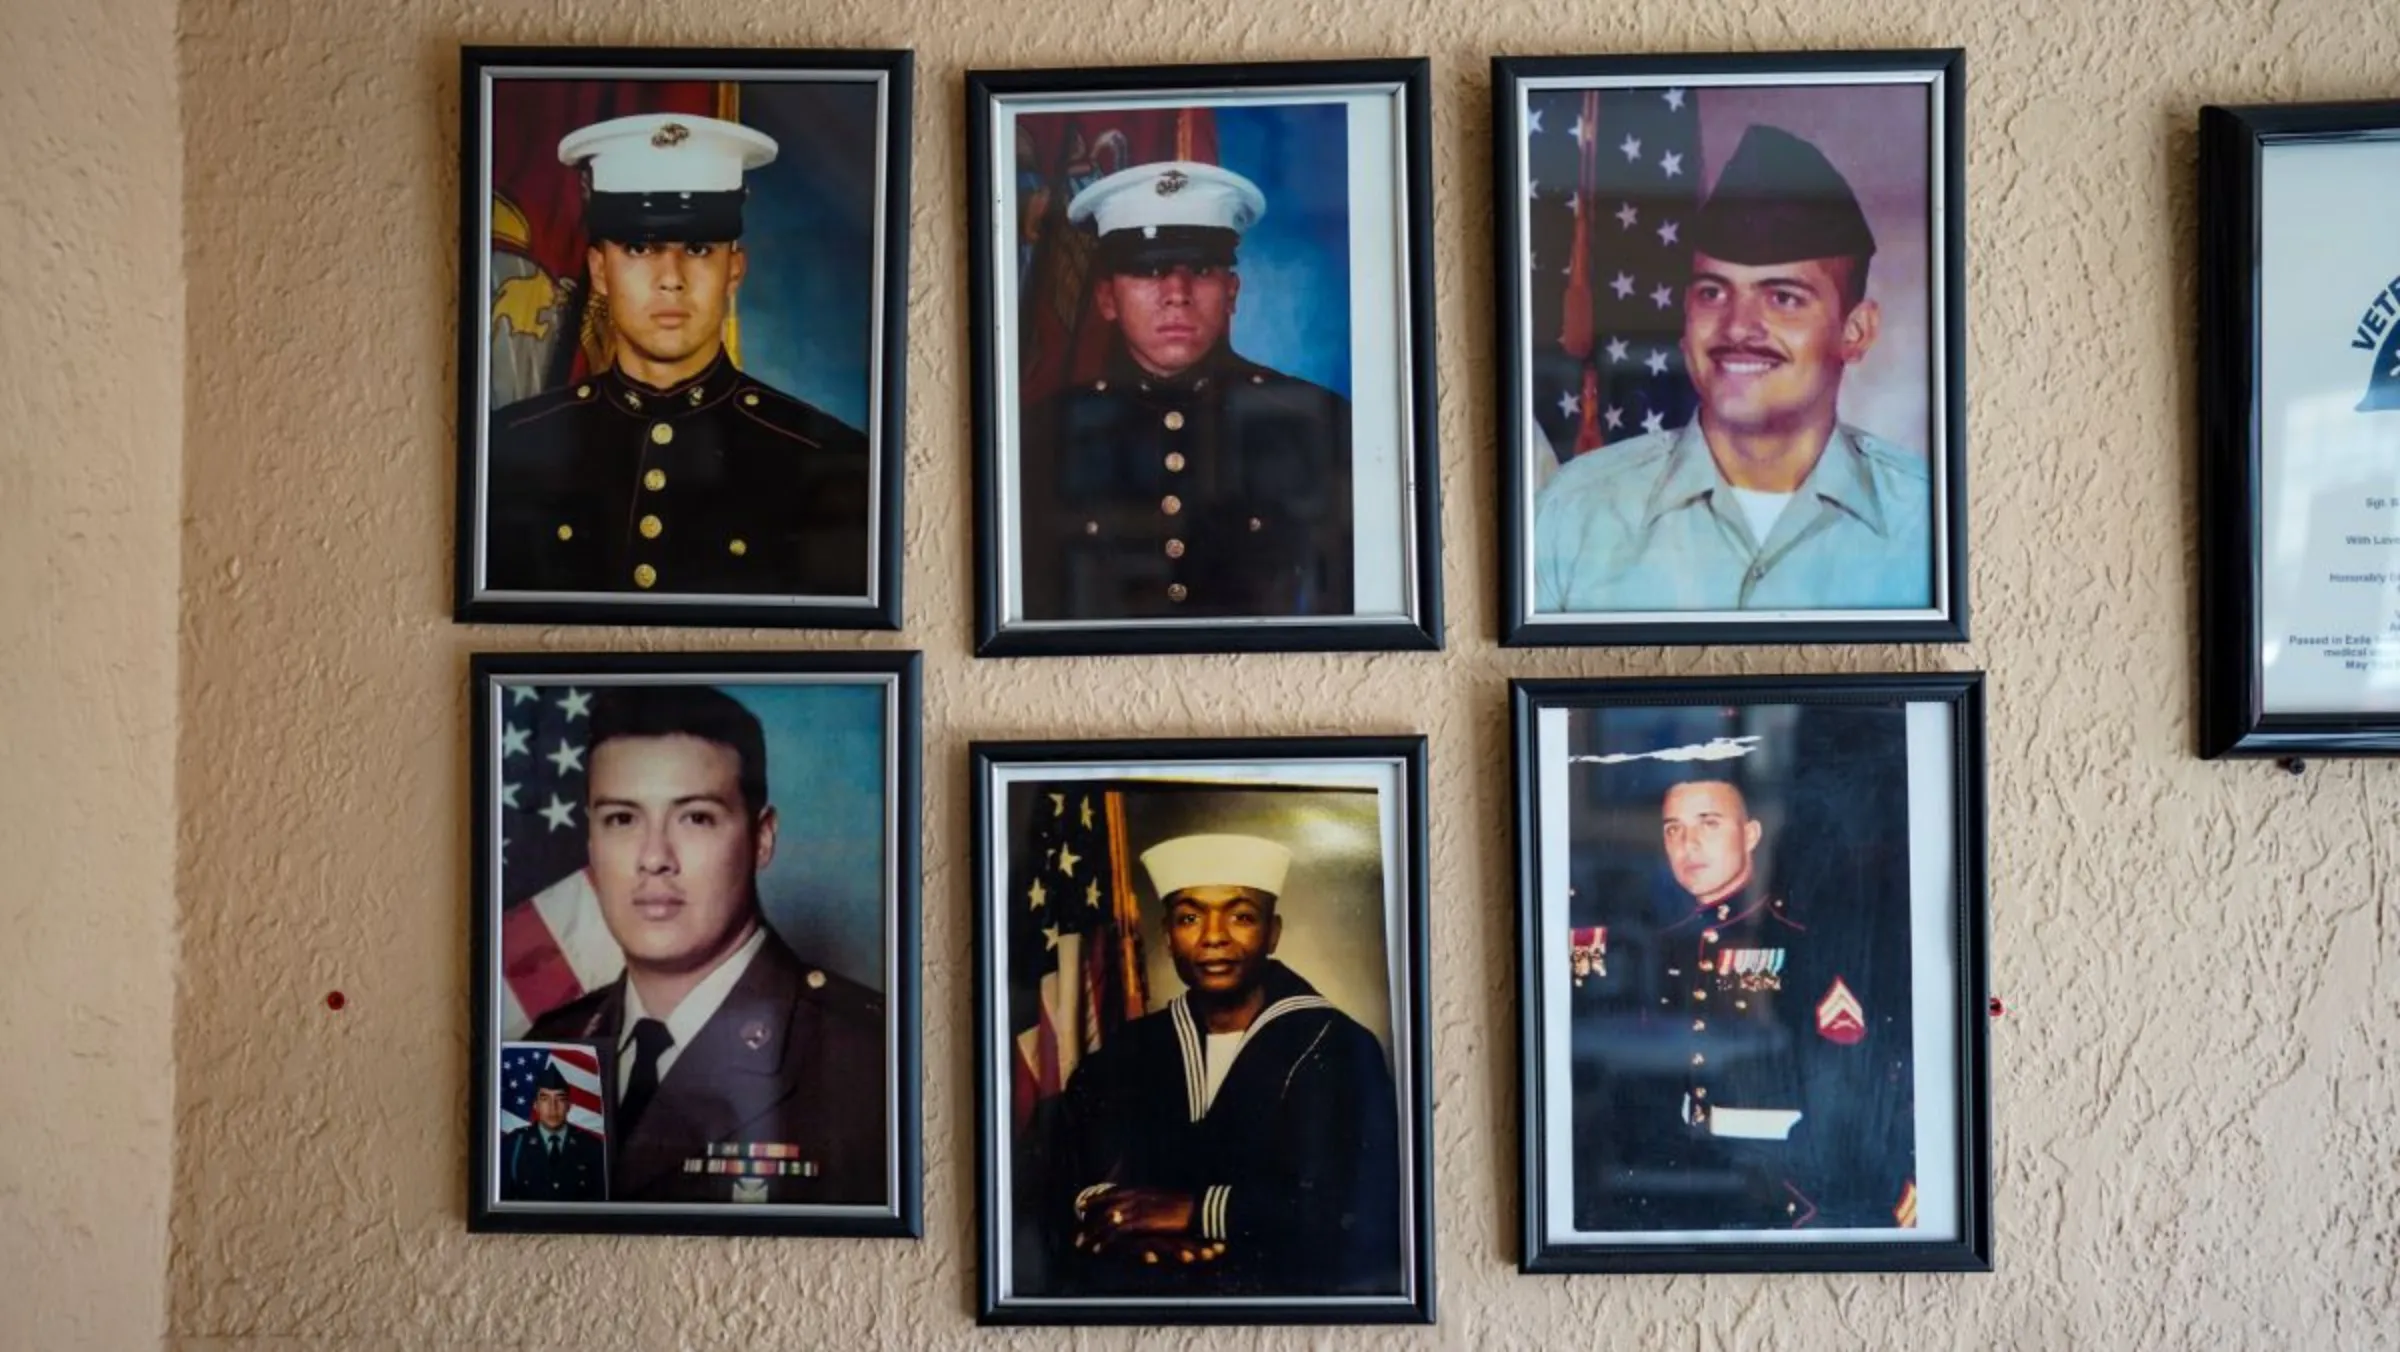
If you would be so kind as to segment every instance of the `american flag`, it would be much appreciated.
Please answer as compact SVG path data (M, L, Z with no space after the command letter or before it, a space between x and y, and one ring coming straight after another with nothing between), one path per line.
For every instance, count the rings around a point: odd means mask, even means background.
M1689 421L1695 401L1679 349L1683 293L1690 272L1689 232L1701 189L1696 92L1681 87L1531 89L1524 113L1531 341L1530 384L1534 419L1559 459Z
M534 1098L545 1069L555 1066L569 1086L569 1125L605 1137L601 1073L597 1053L589 1047L563 1044L503 1043L499 1108L500 1129L504 1132L519 1129L531 1123Z
M499 828L503 1037L521 1036L540 1015L616 978L623 967L622 953L602 922L586 871L586 807L592 689L568 686L510 685L500 689L494 723Z
M1011 869L1006 908L1010 948L1011 1029L1017 1049L1011 1108L1020 1131L1031 1121L1037 1104L1062 1090L1084 1054L1097 1050L1125 1020L1145 1013L1147 1001L1137 899L1129 872L1121 794L1090 783L1033 786L1024 818L1023 844Z

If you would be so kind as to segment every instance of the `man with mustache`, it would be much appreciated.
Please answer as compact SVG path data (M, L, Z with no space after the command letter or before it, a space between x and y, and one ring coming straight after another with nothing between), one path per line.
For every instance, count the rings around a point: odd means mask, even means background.
M1721 610L1921 609L1932 605L1931 481L1923 458L1837 420L1844 372L1865 357L1880 335L1881 309L1867 293L1874 238L1847 181L1814 145L1774 126L1751 126L1692 224L1692 275L1684 294L1682 353L1699 401L1694 421L1581 455L1554 474L1535 500L1535 606L1542 612Z
M1185 993L1164 1009L1129 1022L1077 1069L1064 1094L1047 1192L1054 1259L1071 1273L1074 1294L1313 1295L1387 1293L1401 1290L1399 1120L1393 1077L1380 1041L1272 956L1282 935L1281 898L1291 853L1276 842L1243 835L1193 835L1159 843L1140 859L1163 905L1166 940Z
M620 978L539 1018L530 1040L594 1044L614 1085L609 1196L611 1201L878 1204L886 1202L884 1008L879 994L803 961L764 923L756 879L775 853L778 815L768 801L764 735L755 714L721 690L695 685L607 687L593 701L587 812L590 880L604 921L626 959Z
M589 295L583 329L600 336L608 364L586 378L500 409L490 419L484 582L494 591L863 596L868 572L869 452L863 433L737 369L725 348L726 323L749 264L742 245L744 173L774 159L776 142L755 129L715 118L676 114L618 118L578 130L560 141L559 157L583 173Z
M1096 314L1113 330L1103 372L1026 410L1019 442L1024 620L1336 615L1353 613L1351 421L1349 401L1330 390L1247 360L1231 347L1231 327L1242 285L1235 258L1241 237L1266 211L1264 196L1248 178L1215 165L1181 161L1138 165L1090 183L1068 203L1068 220L1097 234L1090 244Z

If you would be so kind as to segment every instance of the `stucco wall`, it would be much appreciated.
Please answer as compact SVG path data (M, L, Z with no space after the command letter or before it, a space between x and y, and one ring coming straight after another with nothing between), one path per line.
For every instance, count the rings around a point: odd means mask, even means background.
M185 977L176 1028L177 1122L170 1333L185 1346L1174 1346L2151 1347L2400 1343L2400 926L2394 914L2400 765L2324 764L2305 776L2193 760L2193 120L2202 101L2392 95L2400 29L2374 0L1540 6L1467 0L813 4L192 3L183 6L190 326L179 785ZM456 45L461 41L914 45L920 61L909 418L908 633L926 652L926 1238L924 1243L469 1237L463 1228L467 992L465 654L478 647L842 647L832 635L458 628L449 623ZM1513 674L1864 670L1990 668L1994 984L2013 1009L1996 1029L1998 1275L1527 1280L1514 1274L1516 1111L1504 680ZM1492 645L1497 548L1487 146L1490 53L1921 44L1969 48L1971 503L1976 643L1969 648L1508 652ZM1432 56L1449 651L1440 655L971 662L962 70L970 66L1408 54ZM973 736L1419 730L1431 734L1439 1327L1387 1333L975 1333L965 743ZM45 982L115 984L101 957L62 952ZM131 428L162 416L136 382L105 409Z
M175 886L173 791L182 368L181 191L173 0L29 0L0 14L0 366L0 849L0 1274L0 1348L153 1346L165 1328L167 1220L172 1136Z

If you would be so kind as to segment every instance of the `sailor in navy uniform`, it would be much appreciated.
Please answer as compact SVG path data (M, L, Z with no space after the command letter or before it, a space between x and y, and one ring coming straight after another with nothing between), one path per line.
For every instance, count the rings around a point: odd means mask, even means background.
M1393 1078L1380 1041L1271 956L1280 935L1279 898L1290 857L1284 846L1254 836L1198 835L1162 842L1141 860L1165 907L1168 945L1186 991L1165 1008L1127 1023L1077 1069L1062 1098L1041 1201L1049 1269L1063 1276L1059 1293L1236 1296L1397 1293L1402 1289L1399 1118Z
M1023 617L1028 620L1332 615L1353 614L1351 410L1342 395L1246 359L1232 349L1229 331L1242 280L1234 268L1241 235L1266 211L1264 196L1250 180L1216 165L1177 161L1136 166L1091 183L1068 204L1069 220L1097 232L1094 294L1101 317L1115 329L1103 374L1025 410L1020 441L1023 538Z
M751 128L713 118L676 114L618 118L573 132L559 144L561 161L583 167L592 307L613 355L605 371L497 410L491 417L485 585L492 590L554 592L606 591L831 597L865 595L868 565L870 449L863 433L737 369L724 347L724 323L747 266L742 246L743 173L775 158L774 140Z
M1604 951L1574 988L1576 1225L1589 1231L1889 1227L1914 1225L1914 1094L1905 924L1890 924L1859 903L1804 913L1754 871L1762 832L1730 770L1699 768L1667 791L1660 806L1669 862L1678 886L1658 900L1645 874L1613 872L1578 881L1578 900L1597 894L1582 920L1606 914Z

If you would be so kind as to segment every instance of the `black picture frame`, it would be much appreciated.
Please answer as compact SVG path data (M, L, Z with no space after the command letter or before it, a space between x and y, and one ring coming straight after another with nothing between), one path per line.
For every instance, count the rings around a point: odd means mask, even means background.
M1969 639L1966 461L1965 56L1960 49L1496 57L1492 64L1496 339L1501 460L1501 642L1510 647L1929 642L1958 644ZM1696 89L1833 83L1848 73L1861 85L1922 82L1930 89L1927 175L1928 431L1942 443L1925 456L1935 492L1930 516L1934 605L1884 618L1869 611L1826 611L1827 618L1809 618L1807 611L1692 610L1679 612L1594 610L1536 613L1532 455L1554 453L1532 403L1536 366L1525 240L1535 210L1529 205L1527 121L1528 91L1578 82L1645 87L1685 83Z
M1990 1086L1987 1007L1984 677L1979 671L1929 674L1601 680L1521 679L1510 682L1518 908L1521 1142L1520 1269L1526 1273L1841 1272L1989 1272L1992 1268ZM1584 1206L1572 1172L1554 1179L1562 1145L1550 1124L1564 1116L1568 1147L1582 1146L1575 1099L1594 1090L1574 1083L1554 1085L1548 1068L1554 1058L1580 1074L1590 1051L1569 1040L1578 1016L1570 997L1587 973L1575 964L1592 929L1575 930L1562 944L1551 926L1588 923L1592 912L1576 918L1573 884L1557 877L1558 894L1546 897L1544 814L1541 719L1562 711L1648 712L1661 708L1723 720L1739 709L1763 705L1884 712L1898 706L1940 706L1948 711L1947 728L1908 733L1904 789L1913 798L1919 790L1917 756L1948 757L1948 899L1940 914L1951 928L1944 944L1955 987L1941 1004L1950 1016L1950 1037L1918 1032L1925 1002L1917 999L1910 1025L1914 1054L1922 1054L1929 1040L1947 1051L1952 1088L1947 1134L1937 1122L1930 1130L1955 1161L1955 1235L1920 1240L1877 1239L1770 1242L1753 1237L1776 1232L1760 1225L1675 1231L1672 1239L1634 1240L1585 1237L1636 1232L1583 1226L1576 1217L1561 1238L1550 1199L1574 1196L1576 1212ZM1610 954L1621 964L1618 979L1638 981L1644 953L1666 950L1643 948L1638 932L1622 938L1605 925L1597 928L1596 978L1606 980ZM1912 970L1926 951L1914 928L1929 917L1913 866L1907 875ZM1581 1012L1602 1037L1625 1037L1629 1015L1611 1005L1588 1006ZM1577 881L1622 882L1627 875L1579 868L1562 841L1552 856ZM1889 1231L1914 1225L1920 1155L1911 1154L1907 1221L1894 1208ZM1911 1078L1908 1126L1916 1132L1926 1110ZM1663 1059L1640 1063L1641 1068L1682 1063L1659 1045L1644 1050ZM1653 765L1642 787L1652 789L1676 773ZM1914 852L1921 825L1911 804L1906 848ZM1566 724L1556 723L1551 751L1568 752ZM1812 990L1818 1033L1826 1033L1825 1005ZM1661 763L1722 758L1681 754L1653 757ZM1645 757L1615 753L1607 764L1613 768ZM1785 974L1785 950L1774 949L1773 971ZM1629 1127L1612 1117L1609 1134L1621 1138ZM1670 1127L1668 1150L1678 1150L1682 1131ZM1622 839L1633 827L1620 823L1609 835ZM1720 1017L1701 1002L1688 1011ZM1647 1009L1647 987L1631 1000ZM1718 937L1712 928L1700 937L1712 945ZM1565 754L1557 778L1565 783ZM1763 886L1754 895L1775 895ZM1650 1159L1642 1167L1665 1167Z
M2262 561L2267 465L2262 403L2267 337L2261 332L2265 287L2264 160L2278 146L2387 144L2400 139L2400 101L2203 107L2198 122L2200 521L2198 750L2204 758L2400 755L2400 712L2277 712L2267 709L2265 570ZM2400 278L2376 280L2388 291Z
M908 50L531 46L465 46L460 54L457 472L453 615L459 622L898 630L902 624L907 315L914 55ZM486 361L492 324L467 318L490 314L491 169L485 135L493 80L509 78L603 78L620 72L632 78L789 79L821 71L828 80L874 82L881 89L879 165L872 204L873 292L865 305L868 390L863 433L868 446L867 568L864 592L790 597L726 592L681 600L675 592L634 590L504 591L484 586L488 505L485 489L491 409ZM562 325L583 312L567 278L558 307ZM564 390L567 374L553 357L551 366Z
M1430 154L1430 64L1424 58L1032 70L971 70L966 74L976 561L976 654L981 657L1280 651L1431 651L1443 646ZM997 109L1014 100L1122 95L1135 100L1181 91L1196 100L1278 89L1304 93L1337 87L1389 89L1398 93L1397 138L1402 143L1391 186L1399 255L1394 269L1407 289L1396 389L1404 504L1392 524L1403 539L1397 569L1406 590L1401 613L1175 619L1012 620L1006 574L1022 513L1008 508L1017 410L1000 408L1001 391L1014 386L1000 366L1017 352L1016 311L1001 296L999 214L1013 197L1014 173L995 170L993 142Z
M475 653L470 660L472 818L470 836L473 852L468 1113L470 1132L466 1223L472 1232L743 1236L780 1234L922 1238L921 953L919 918L921 871L921 655L912 650L868 653ZM720 686L814 681L883 686L886 820L882 992L886 1042L888 1206L779 1204L587 1202L532 1204L502 1200L496 1175L497 1057L505 1036L501 962L523 958L505 938L494 846L504 808L495 767L508 753L495 743L494 710L518 704L508 687L588 680L635 684L693 682L721 676ZM601 1093L612 1121L618 1097L613 1077L603 1076ZM812 969L803 980L811 990L823 991L826 978ZM740 1032L744 1039L761 1037L756 1020Z
M1421 736L976 742L970 746L975 857L975 1035L979 1241L978 1318L985 1325L1163 1325L1431 1324L1434 1319L1434 1224L1427 940L1426 742ZM1207 766L1264 767L1389 766L1396 779L1378 799L1386 893L1384 924L1398 930L1399 954L1389 967L1390 992L1390 1036L1407 1044L1389 1051L1397 1084L1398 1138L1404 1153L1397 1174L1407 1208L1400 1221L1402 1292L1388 1297L1126 1298L1022 1295L1009 1289L1015 1201L1002 1192L1014 1128L1011 1114L1014 1042L1008 1023L1005 948L997 889L1007 886L1005 776L1014 772L1073 773L1101 767L1109 783L1148 777L1169 792L1205 786L1241 790L1278 787L1249 779L1211 780ZM1380 813L1402 813L1395 848ZM1405 874L1395 889L1387 877L1394 869Z

